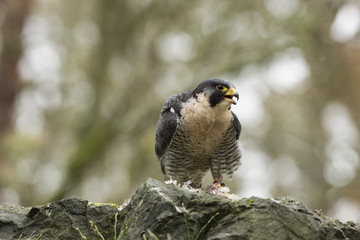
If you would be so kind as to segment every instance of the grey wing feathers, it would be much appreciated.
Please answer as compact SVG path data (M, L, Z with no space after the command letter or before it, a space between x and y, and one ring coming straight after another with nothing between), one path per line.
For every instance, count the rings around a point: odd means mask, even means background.
M241 132L241 125L236 115L232 112L233 117L233 121L232 124L236 132L236 140L238 140Z
M157 125L156 134L155 152L158 157L161 157L170 144L172 137L176 130L177 124L177 118L176 114L171 112L170 109L168 111L164 111L162 112L159 120Z
M158 158L159 158L164 154L166 150L169 146L172 138L176 130L177 126L177 120L181 115L181 111L183 103L187 101L191 94L191 91L189 91L184 93L172 95L165 103L162 109L160 114L160 118L157 125L155 141L155 152Z

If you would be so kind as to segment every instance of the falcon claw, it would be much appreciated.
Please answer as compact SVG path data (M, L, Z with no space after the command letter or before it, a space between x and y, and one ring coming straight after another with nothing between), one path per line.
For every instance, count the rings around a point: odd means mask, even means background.
M186 185L190 187L195 189L196 188L197 188L196 184L190 180L184 183L186 184Z
M219 188L221 187L225 187L225 183L221 183L217 180L219 179L214 179L216 180L212 183L215 185Z

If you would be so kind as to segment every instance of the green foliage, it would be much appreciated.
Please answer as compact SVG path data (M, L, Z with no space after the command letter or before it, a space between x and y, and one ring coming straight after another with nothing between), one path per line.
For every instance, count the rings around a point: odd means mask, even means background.
M246 204L250 204L254 202L254 200L252 199L248 201L247 200Z
M98 228L94 222L90 220L89 222L92 228L95 233L97 239L105 240L103 236L99 231ZM117 221L118 213L116 213L114 217L115 217L115 219L113 229L112 238L108 240L116 240L117 238ZM75 229L80 235L83 240L86 240L87 238L81 231L79 228L75 228ZM100 204L100 206L107 205L109 204ZM123 235L122 238L119 238L122 240L125 235Z
M131 221L131 219L128 219L128 220L125 225L124 230L123 230L121 235L120 240L124 240L128 229Z
M190 227L188 222L187 217L186 211L184 207L184 203L182 203L182 210L187 231L187 239L190 240L198 240L201 234L208 226L214 219L218 214L219 216L219 212L215 213L197 233L197 228L198 222L196 222L194 226L192 236L190 233ZM159 239L149 228L147 231L149 235L149 239L152 240L157 240ZM142 234L144 235L142 236L144 240L147 240L147 238L146 234ZM168 234L167 235L167 239L170 240L171 240L171 236Z
M113 206L117 208L119 207L119 205L114 203L93 203L94 206L108 206L106 205L111 206Z
M220 212L218 212L214 214L208 221L201 229L198 234L197 234L195 238L192 239L197 240L199 237L202 231L203 232L206 228L211 222L219 213Z
M115 218L113 229L113 233L114 239L112 240L116 240L117 232L117 220L119 213L116 213L114 218Z
M90 221L91 226L93 229L96 235L97 239L105 240L103 236L99 231L97 226L93 223L94 222L90 220L89 223Z
M148 229L147 231L150 237L149 239L152 240L159 240L155 234L153 233ZM147 239L144 233L143 238L145 240Z
M194 228L193 233L191 239L190 236L190 228L188 223L187 218L186 212L184 207L184 203L182 203L182 211L184 216L184 220L186 225L187 231L187 236L188 240L197 240L202 232L206 229L206 228L211 222L219 213L220 212L215 213L207 222L200 230L196 235L197 226L198 222L196 222Z
M20 240L41 240L42 234L40 234L36 236L32 236L27 238L28 237L24 238L21 234L20 237L17 239Z
M80 235L83 240L87 240L86 236L82 234L81 230L79 228L75 228L75 229Z

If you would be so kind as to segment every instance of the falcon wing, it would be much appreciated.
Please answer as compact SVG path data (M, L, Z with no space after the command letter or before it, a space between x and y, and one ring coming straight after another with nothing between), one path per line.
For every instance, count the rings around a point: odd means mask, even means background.
M241 132L241 126L240 121L239 121L237 116L232 112L233 118L232 125L236 132L236 140L238 140Z
M155 140L155 152L159 160L165 152L169 146L172 138L176 130L178 118L182 117L181 116L181 111L183 104L188 100L191 95L192 90L184 93L172 95L165 103L162 109L160 114L160 118L157 125Z

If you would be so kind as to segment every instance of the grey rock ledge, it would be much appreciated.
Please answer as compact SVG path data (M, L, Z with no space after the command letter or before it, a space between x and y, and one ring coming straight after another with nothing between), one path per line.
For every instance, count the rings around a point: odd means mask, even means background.
M168 184L149 178L146 183L141 186L131 198L127 205L120 208L114 204L95 204L75 198L61 200L45 205L30 208L15 206L0 206L0 239L119 239L207 239L211 240L230 239L244 239L269 240L287 239L322 240L345 239L356 240L360 239L360 226L352 222L342 223L337 220L332 219L319 212L307 208L301 203L289 198L265 199L255 197L245 198L235 201L226 197L202 192L193 192L172 184Z

